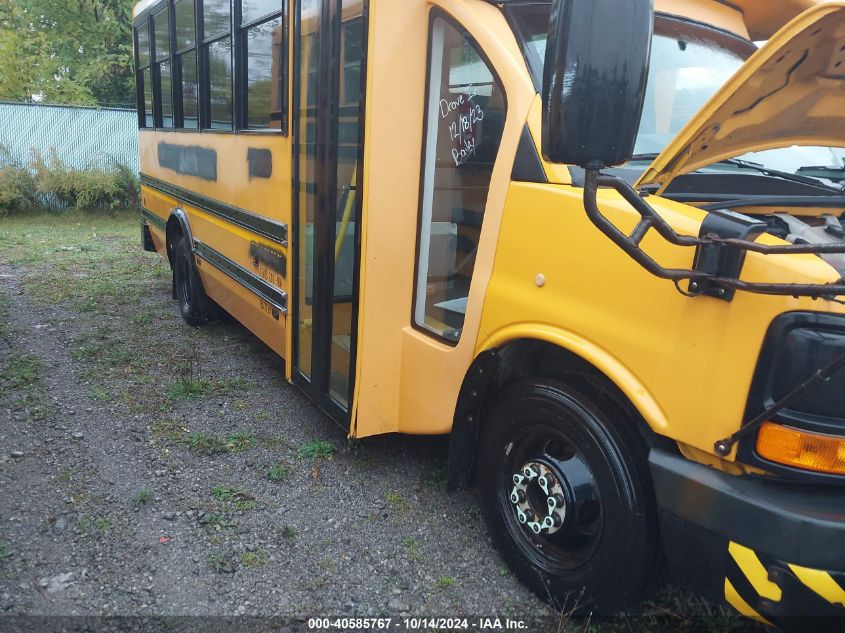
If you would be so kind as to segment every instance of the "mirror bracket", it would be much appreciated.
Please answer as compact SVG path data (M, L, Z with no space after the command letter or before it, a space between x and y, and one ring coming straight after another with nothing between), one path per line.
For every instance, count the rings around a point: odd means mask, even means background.
M726 225L732 227L726 237L712 232L717 223L705 221L702 226L702 237L679 235L659 214L655 209L621 178L600 172L598 168L588 168L585 173L584 202L586 213L591 222L623 251L654 276L673 281L680 292L691 297L707 295L730 301L737 291L771 295L820 298L841 302L837 297L845 296L845 278L829 284L758 283L740 280L742 265L748 251L765 255L782 254L845 254L845 244L764 245L753 240L762 233L759 226L752 222L740 236L730 236L730 232L737 233L735 217ZM642 241L652 229L668 242L676 246L696 248L695 265L690 269L664 268L641 248ZM597 201L599 187L612 188L639 214L641 219L630 234L624 233L602 214ZM689 281L688 290L681 290L681 281Z

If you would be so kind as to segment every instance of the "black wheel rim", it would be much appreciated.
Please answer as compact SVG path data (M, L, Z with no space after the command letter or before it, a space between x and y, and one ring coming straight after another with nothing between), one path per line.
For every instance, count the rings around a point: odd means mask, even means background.
M587 563L595 552L602 538L605 515L598 484L592 467L573 439L559 429L539 422L505 446L497 495L500 510L511 538L526 559L535 567L553 575L561 575L575 570ZM518 517L516 505L511 498L514 488L514 475L521 473L527 464L540 465L544 472L551 472L559 480L565 499L566 512L562 524L554 528L554 533L543 532L538 534ZM531 508L538 512L546 499L529 485L526 497Z

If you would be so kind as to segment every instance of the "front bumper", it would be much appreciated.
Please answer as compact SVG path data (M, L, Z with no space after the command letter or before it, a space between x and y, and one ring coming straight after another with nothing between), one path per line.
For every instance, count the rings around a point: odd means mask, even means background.
M818 616L841 619L845 631L845 489L769 481L756 477L737 477L660 450L652 450L649 459L660 516L664 547L675 580L706 595L724 599L744 615L777 623L794 616Z

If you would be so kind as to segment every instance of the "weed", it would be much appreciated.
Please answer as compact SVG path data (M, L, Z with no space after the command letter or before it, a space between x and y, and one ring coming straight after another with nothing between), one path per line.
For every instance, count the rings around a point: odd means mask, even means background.
M409 537L404 540L404 545L408 553L408 558L412 561L418 562L418 561L422 560L421 546L420 542L413 538Z
M156 421L151 427L152 436L156 439L161 440L176 441L183 440L187 430L180 421L169 419Z
M184 442L189 449L203 454L210 455L225 453L228 449L226 443L214 436L199 432L187 434L184 438Z
M436 587L440 589L448 589L454 587L456 583L455 579L449 576L442 576L437 578L435 582Z
M240 431L228 435L225 442L227 449L233 452L242 452L253 448L257 442L256 436L246 431Z
M14 553L9 544L4 541L0 541L0 560L10 559L14 554Z
M109 521L104 517L97 517L95 521L95 527L101 532L105 532L109 530L111 526Z
M210 555L209 560L211 567L215 573L234 573L235 569L235 558L233 553L229 550L220 550Z
M253 568L265 565L268 559L266 551L264 549L260 548L253 552L245 552L240 555L240 561L242 565L249 568Z
M395 492L388 492L385 498L387 502L394 512L404 513L410 509L410 505L406 499L399 493Z
M152 499L152 493L146 488L142 488L133 498L133 505L138 508L148 505Z
M181 378L172 385L168 393L169 399L176 401L191 400L197 400L213 393L215 384L211 381L203 379Z
M300 458L313 460L320 459L331 459L334 453L335 449L334 445L328 442L321 440L316 440L305 444L300 448L298 453Z
M284 480L287 474L287 470L285 465L281 464L277 464L269 468L267 472L267 478L271 481L276 482L280 482Z
M226 527L230 527L222 515L215 513L205 513L198 521L200 525L214 530L219 531Z
M212 489L211 494L213 498L225 504L230 505L238 511L248 511L257 508L258 504L253 497L241 488L236 488L224 486L219 486Z
M279 532L282 537L286 539L291 539L295 538L296 534L295 529L289 525L285 525L279 529Z

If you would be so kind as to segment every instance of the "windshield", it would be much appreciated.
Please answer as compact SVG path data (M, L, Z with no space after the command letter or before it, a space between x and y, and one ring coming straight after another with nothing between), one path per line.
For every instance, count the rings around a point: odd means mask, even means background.
M669 143L718 90L757 49L752 42L707 26L672 17L658 15L656 19L645 102L635 149L636 160L631 165L646 167ZM845 150L814 147L790 147L748 154L740 158L766 168L812 177L832 183L845 182ZM518 39L522 40L528 65L538 89L541 85L551 5L532 5L510 6L510 13Z

